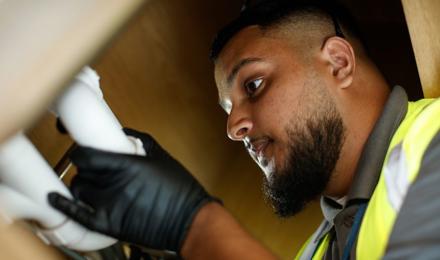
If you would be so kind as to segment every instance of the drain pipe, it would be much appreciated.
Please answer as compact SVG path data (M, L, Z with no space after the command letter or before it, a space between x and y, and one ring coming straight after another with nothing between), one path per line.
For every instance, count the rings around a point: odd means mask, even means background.
M47 201L47 193L56 191L71 199L72 197L69 191L34 146L23 134L19 133L5 142L0 147L0 213L11 220L16 219L23 219L35 221L40 224L37 233L40 237L50 244L61 245L79 251L90 251L102 249L115 243L115 239L88 230L65 216L50 206ZM77 76L71 85L54 104L51 109L61 120L73 139L80 145L108 151L131 154L145 155L141 141L131 137L127 137L123 132L120 124L104 100L99 85L99 78L93 70L87 67Z

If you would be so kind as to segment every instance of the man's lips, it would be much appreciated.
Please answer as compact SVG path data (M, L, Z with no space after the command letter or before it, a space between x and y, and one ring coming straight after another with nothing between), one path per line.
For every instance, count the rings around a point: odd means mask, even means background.
M250 144L248 148L250 152L254 155L259 158L264 157L264 152L267 147L271 142L271 140L270 139L265 137L266 138L251 139L249 143Z

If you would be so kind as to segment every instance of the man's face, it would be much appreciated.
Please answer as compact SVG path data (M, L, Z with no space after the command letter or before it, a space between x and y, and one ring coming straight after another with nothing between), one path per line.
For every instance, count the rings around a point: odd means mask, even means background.
M266 196L280 216L291 216L302 209L306 203L320 195L326 187L339 156L344 134L343 122L323 80L315 66L313 57L307 60L294 48L290 41L280 38L265 36L256 25L242 30L225 46L216 63L215 76L219 94L220 104L228 114L227 131L231 140L242 141L250 154L266 175L264 187ZM312 48L306 51L320 51Z

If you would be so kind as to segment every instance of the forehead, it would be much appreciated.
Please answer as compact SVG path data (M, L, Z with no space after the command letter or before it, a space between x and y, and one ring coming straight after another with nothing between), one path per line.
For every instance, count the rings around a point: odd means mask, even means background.
M246 60L258 60L261 62L273 62L278 57L282 55L287 59L286 51L291 52L293 48L290 44L290 40L274 34L270 34L263 32L259 26L255 25L244 28L233 37L225 46L219 56L215 64L215 79L219 92L224 92L229 87L228 80L229 77L236 66ZM289 53L288 57L292 57L293 53Z
M247 27L238 32L235 36L230 39L223 49L218 58L215 65L215 75L217 83L219 83L219 79L223 77L225 73L229 72L236 63L243 59L247 57L253 57L262 55L261 48L265 41L266 40L262 31L257 25Z
M265 66L271 65L275 66L281 62L285 62L289 60L293 62L297 60L298 53L295 39L269 31L264 31L257 25L253 25L245 28L238 32L235 36L230 39L221 52L215 64L215 79L219 94L220 102L224 96L228 96L232 83L231 79L234 74L238 75L237 68L244 68L251 64L261 64ZM244 64L247 66L239 66Z

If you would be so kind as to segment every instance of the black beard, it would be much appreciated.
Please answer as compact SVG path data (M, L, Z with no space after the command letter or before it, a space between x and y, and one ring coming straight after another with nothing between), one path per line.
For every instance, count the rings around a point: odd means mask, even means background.
M338 160L344 139L345 130L342 119L337 111L332 109L333 111L324 111L321 119L314 118L308 119L302 129L291 129L287 130L289 138L289 152L285 165L278 171L272 173L269 179L264 178L263 189L267 200L272 206L277 215L284 218L294 215L299 212L310 202L318 198L324 191L330 179L332 173Z

